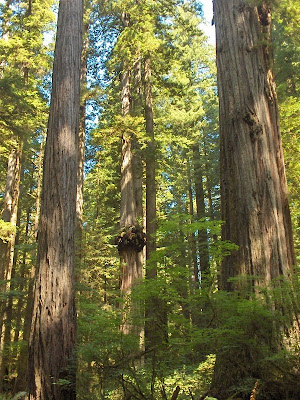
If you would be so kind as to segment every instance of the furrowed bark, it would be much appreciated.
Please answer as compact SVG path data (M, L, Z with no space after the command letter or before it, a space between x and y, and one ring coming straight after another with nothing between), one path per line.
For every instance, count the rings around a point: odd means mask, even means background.
M142 228L140 226L142 217L142 171L138 170L141 164L139 156L138 143L137 139L133 133L125 131L122 136L122 153L121 176L121 194L120 217L120 230L124 232L129 229L138 230ZM121 265L121 290L124 300L124 317L122 330L125 334L134 333L137 337L141 337L141 330L140 321L133 321L134 317L141 317L141 308L139 304L132 302L131 295L132 289L142 278L142 271L143 255L141 250L132 243L127 244L119 248L119 252ZM121 83L122 91L121 96L122 114L124 118L130 116L135 113L132 109L132 72L129 66L124 62ZM124 28L130 27L130 17L128 13L123 13L122 17Z
M75 383L75 353L76 325L74 279L75 250L76 200L78 162L78 144L80 85L80 62L82 43L83 0L61 0L59 7L57 35L54 59L52 94L44 161L43 182L38 240L38 259L29 349L29 400L36 400L72 400L76 398Z
M263 1L259 7L242 0L214 0L214 6L217 42L217 57L221 153L220 151L221 174L221 218L224 222L221 238L237 244L240 248L225 258L221 266L219 287L226 290L242 289L244 280L228 280L251 275L252 290L259 286L265 287L272 284L275 278L284 278L288 281L293 272L295 261L284 164L278 116L277 100L272 68L272 60L270 36L271 28L271 12L269 6ZM256 362L250 363L246 353L240 348L228 351L223 350L218 353L213 384L214 390L212 394L220 399L229 397L230 388L249 376L259 378ZM291 315L291 327L295 323L295 333L299 336L299 324L294 309L288 309L282 304L273 304ZM272 340L278 345L276 336Z

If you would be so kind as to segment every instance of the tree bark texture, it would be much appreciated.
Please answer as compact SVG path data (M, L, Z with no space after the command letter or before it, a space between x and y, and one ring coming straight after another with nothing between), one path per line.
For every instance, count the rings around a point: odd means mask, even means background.
M121 194L120 217L120 229L125 230L130 227L135 227L141 224L143 211L142 210L142 175L138 141L134 134L125 131L122 136L122 153L121 176ZM119 250L121 265L121 290L124 300L124 317L122 330L125 334L134 333L139 337L142 330L139 323L135 324L132 320L133 315L141 316L141 309L140 304L133 304L131 297L131 291L135 284L142 279L142 275L143 255L142 251L132 246L126 246ZM123 72L121 78L121 83L122 89L121 98L122 114L124 117L134 115L132 100L132 90L133 86L132 81L137 77L137 72L133 78L130 66L124 60L123 67ZM124 29L130 27L130 15L127 13L123 13L122 17Z
M35 276L36 266L34 262L28 272L28 266L26 262L27 256L27 250L23 250L21 266L21 278L27 279L21 284L20 289L21 293L25 289L27 293L27 299L21 297L18 302L18 309L22 310L24 301L25 299L24 311L24 319L22 321L20 311L17 310L18 320L16 326L18 326L22 323L22 339L26 344L26 346L22 346L18 356L17 367L17 376L14 384L13 393L15 394L21 391L27 391L28 373L28 350L30 331L31 319L32 315L31 315L33 300L34 278ZM39 153L37 160L36 169L37 169L35 199L35 207L33 227L34 237L36 242L38 238L38 228L40 216L41 195L43 168L43 161L45 142L46 137L44 136L42 141L41 141ZM26 219L25 236L28 241L29 235L29 227L31 215L31 209L29 208L26 213ZM14 341L17 341L20 334L16 329ZM28 286L26 284L28 279Z
M238 244L239 249L225 258L221 266L220 277L220 288L226 290L233 290L240 287L239 281L228 281L229 278L249 275L253 276L253 286L270 284L273 278L281 276L288 278L292 272L295 262L283 156L278 116L276 92L271 68L272 58L270 43L271 19L270 9L264 2L259 6L254 6L243 0L215 0L214 5L217 45L217 61L220 123L221 203L221 219L225 222L222 229L222 239ZM259 374L256 363L249 363L249 355L237 345L237 349L223 350L217 356L212 394L222 400L230 396L230 389L246 378Z
M41 204L41 213L38 237L38 252L37 269L29 349L29 400L72 400L76 398L75 385L75 371L74 358L76 331L75 296L74 289L74 242L76 219L76 194L78 163L78 135L80 92L80 61L82 41L83 0L60 0L57 33L52 83L52 93L44 160L43 181Z
M222 265L220 282L221 288L232 289L232 283L228 283L228 278L242 274L255 275L258 283L268 283L271 279L281 275L288 276L295 262L283 156L278 116L276 91L271 68L272 60L270 41L271 18L270 9L264 4L258 7L249 5L246 1L236 0L215 0L214 5L217 41L218 86L220 107L221 173L221 211L224 224L222 234L223 240L229 240L238 245L239 250L226 257Z
M81 86L81 95L79 119L78 151L78 162L77 181L76 204L76 232L75 236L76 246L76 251L75 255L76 259L77 275L76 279L80 280L80 273L82 254L83 221L83 204L84 202L83 197L84 175L85 149L86 121L86 101L87 79L87 61L89 46L88 31L89 33L89 23L90 11L88 3L84 14L83 37L83 46L81 60L80 82Z
M136 180L137 171L135 171L136 163L135 156L136 138L126 132L122 136L122 154L121 177L121 195L120 218L120 228L135 226L138 224L138 218L141 217L138 213L138 205L141 201L137 195L139 192L138 186ZM142 278L142 271L141 254L132 248L125 248L121 251L120 255L122 267L121 290L124 294L130 290L135 280ZM131 105L130 72L127 69L123 74L122 79L122 113L124 117L130 115ZM141 184L140 180L137 181Z

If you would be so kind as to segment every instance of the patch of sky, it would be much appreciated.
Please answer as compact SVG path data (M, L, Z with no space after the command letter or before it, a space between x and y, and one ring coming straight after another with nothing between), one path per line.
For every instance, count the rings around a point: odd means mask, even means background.
M202 0L203 9L204 15L204 20L202 24L201 23L201 27L203 31L208 38L208 42L213 45L215 45L215 28L212 22L213 20L213 5L212 0Z

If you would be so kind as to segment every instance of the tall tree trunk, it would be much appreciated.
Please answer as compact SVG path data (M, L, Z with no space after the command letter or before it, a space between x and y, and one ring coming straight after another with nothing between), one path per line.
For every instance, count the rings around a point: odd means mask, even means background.
M283 156L281 142L275 86L271 69L272 61L269 37L271 20L270 11L267 6L249 6L246 1L228 0L214 0L217 41L218 84L220 107L221 163L221 206L222 218L225 222L221 237L239 245L239 250L226 257L222 265L221 278L221 288L232 289L232 283L228 283L228 278L241 274L249 274L258 276L257 283L268 283L272 278L282 275L288 277L295 262Z
M77 188L76 201L76 234L75 238L76 242L76 250L75 257L76 255L77 279L80 280L80 274L82 254L83 223L83 195L84 173L85 151L86 120L86 102L87 80L87 62L89 46L89 35L88 37L89 29L90 7L90 2L87 2L85 7L83 31L83 46L81 60L81 70L80 74L81 92L81 96L79 120L78 152Z
M138 145L137 138L130 132L124 132L122 138L121 190L120 221L120 230L126 236L119 235L119 246L118 246L121 264L121 290L124 300L124 319L122 329L125 334L134 333L138 336L142 335L140 322L133 322L132 316L140 316L140 305L132 303L131 296L132 289L136 283L142 279L142 264L143 260L141 248L137 245L139 236L142 239L142 230L139 219L142 219L142 210L141 171L138 169L140 165L138 151ZM121 96L122 114L124 118L129 117L132 113L132 73L129 66L124 62L121 80L122 90ZM130 27L130 15L127 13L123 13L122 17L124 28Z
M197 247L195 234L194 232L189 235L190 251L191 255L190 257L192 262L193 268L192 279L193 293L195 289L199 287L199 268L197 258ZM192 181L191 174L191 165L189 158L188 159L187 169L188 185L188 195L189 203L188 201L189 207L189 214L191 217L191 222L194 222L194 201Z
M43 183L38 241L38 252L37 269L29 349L29 400L36 400L72 400L76 398L75 383L75 354L76 324L74 278L75 249L74 242L76 219L76 197L78 162L78 144L80 85L80 62L82 43L83 0L61 0L59 7L56 46L54 60L52 93L44 160ZM59 384L67 381L68 385Z
M27 251L23 249L23 253L21 269L21 278L27 279L28 285L26 289L27 295L24 312L22 340L23 340L24 344L21 348L17 364L17 375L14 386L13 392L17 393L21 391L26 391L28 379L28 347L30 331L32 305L33 303L33 296L35 269L35 262L33 262L30 270L26 273L28 267L26 261L27 255ZM41 194L43 166L43 160L45 141L45 136L40 145L40 149L37 162L37 171L36 184L37 186L35 196L35 209L33 229L34 235L34 240L37 241L38 237L38 229L40 213ZM29 209L27 212L25 235L28 239L29 231L30 214L31 210ZM21 297L18 304L18 309L22 310L24 300ZM36 260L36 253L34 249L32 260ZM25 281L20 288L20 291L24 291ZM21 317L19 322L21 324ZM17 331L15 335L16 337Z
M154 133L153 104L152 94L151 69L151 59L150 56L145 59L145 109L146 131L148 141L147 146L146 173L146 232L147 236L146 259L148 260L153 252L156 250L156 232L157 228L156 215L156 183L155 179L156 169L156 155ZM156 277L156 269L154 266L148 273L148 277Z
M272 59L270 39L271 21L270 9L264 2L259 6L249 5L248 1L234 0L214 0L214 6L217 41L218 88L220 108L221 172L221 210L223 223L222 238L237 244L240 248L225 258L221 266L220 287L229 291L240 285L227 279L244 275L255 276L254 285L266 285L274 278L281 276L288 278L293 271L295 260L283 156L279 126L276 94L272 71ZM238 379L249 373L249 360L239 354L232 355L225 353L220 354L216 365L215 380L216 394L222 399L227 396L229 387L235 384ZM239 358L239 368L233 361Z
M16 230L18 204L20 188L21 160L23 144L20 142L15 145L11 150L8 162L6 185L4 197L4 207L2 215L2 219L6 222L10 223L12 228ZM1 291L7 293L10 289L13 267L16 233L14 230L9 236L7 241L0 239L0 279L2 284ZM4 354L6 350L5 346L9 345L10 339L10 316L8 313L9 307L11 300L4 295L1 305L1 321L0 362L0 391L3 387L3 380L6 372L7 364L7 358Z
M193 160L194 172L195 192L196 196L197 216L198 220L206 217L205 206L205 201L203 183L203 176L200 157L199 146L198 144L193 144ZM199 253L200 263L201 283L203 284L208 276L209 272L209 259L208 240L207 229L203 229L198 231Z
M153 104L152 91L152 76L151 57L149 56L145 59L144 74L145 109L146 131L148 141L147 145L146 166L146 237L147 241L146 250L146 258L147 262L146 269L146 279L156 279L157 275L157 266L155 261L149 262L150 257L156 250L156 233L157 229L156 212L156 154L154 134ZM166 313L163 302L157 296L153 296L146 302L145 313L146 318L145 329L145 343L146 351L162 344L167 340Z
M120 230L126 232L128 242L125 246L119 247L119 251L122 271L121 276L121 291L124 297L128 311L124 313L124 320L123 333L129 333L136 329L130 320L133 311L133 306L130 300L131 291L136 282L142 278L142 253L140 248L136 247L130 238L131 233L137 234L139 229L137 209L137 202L138 186L135 180L135 171L136 163L134 151L136 141L130 133L124 132L122 140L122 155L121 178L121 207ZM124 116L129 115L130 107L130 74L126 70L123 75L122 84L122 108Z

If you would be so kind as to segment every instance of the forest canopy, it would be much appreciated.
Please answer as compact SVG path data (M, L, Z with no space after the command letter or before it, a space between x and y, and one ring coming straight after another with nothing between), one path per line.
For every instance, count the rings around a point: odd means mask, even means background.
M1 0L0 5L0 349L0 399L57 400L239 400L296 400L300 398L299 272L297 266L300 244L299 41L300 0L263 1L251 0L213 0L216 45L205 34L203 4L195 0Z

